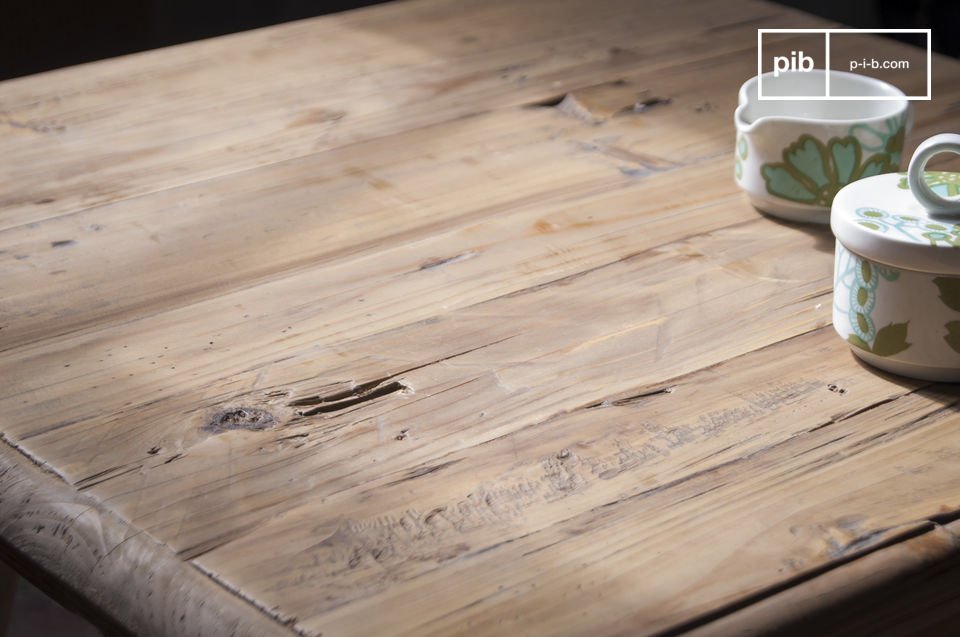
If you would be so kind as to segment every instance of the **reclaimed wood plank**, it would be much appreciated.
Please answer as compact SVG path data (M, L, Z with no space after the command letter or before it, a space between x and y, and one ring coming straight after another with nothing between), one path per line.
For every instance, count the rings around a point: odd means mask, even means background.
M559 634L580 634L589 627L607 635L637 629L651 634L786 579L910 533L928 517L960 509L950 458L958 451L951 442L957 397L956 390L890 382L861 368L827 327L668 383L670 391L649 388L562 413L520 430L358 486L318 498L194 560L213 574L259 586L246 592L252 599L273 599L308 632L343 634L389 631L398 634L498 634L531 627ZM254 549L267 538L287 548L290 560L261 560ZM781 373L786 359L794 370L787 380Z
M702 107L707 95L717 93L719 85L697 86L698 69L689 67L667 82L651 71L620 79L613 95L624 108L649 95L668 95L671 104L642 114L625 114L601 128L548 108L513 108L417 130L263 168L253 176L244 173L87 210L0 232L0 255L16 275L43 285L0 284L11 306L0 342L22 344L40 337L44 329L66 330L124 320L155 308L188 302L272 277L363 251L383 250L399 242L409 243L489 215L503 215L536 201L545 206L605 188L644 187L646 178L729 154L729 133L719 126L735 103L735 94L726 95L707 110ZM739 82L743 64L729 62L714 68L713 81ZM84 304L69 295L48 295L50 285L71 291L86 285ZM118 275L136 267L138 278ZM208 276L196 277L198 268Z
M723 203L695 210L690 219L658 216L655 225L677 238L662 244L649 244L644 233L631 233L623 255L609 256L593 269L519 289L510 286L502 295L407 326L356 338L342 335L323 345L316 342L319 331L283 316L267 316L257 328L260 333L300 333L287 353L269 348L271 357L251 367L248 355L256 353L222 332L214 343L186 338L185 326L196 321L192 307L165 319L193 349L179 355L169 329L155 331L136 322L130 329L162 336L160 342L131 337L115 329L85 341L67 363L61 348L48 355L9 361L13 369L54 368L42 377L26 373L21 383L37 388L29 394L18 384L6 402L19 424L10 428L9 438L34 456L43 458L80 487L126 490L127 480L143 481L142 463L149 480L169 484L166 471L191 473L197 465L214 472L213 485L229 479L232 491L239 494L241 480L221 473L235 471L237 462L267 463L276 480L279 457L260 453L260 437L250 438L223 463L211 466L205 448L216 454L223 441L211 438L202 430L213 411L242 404L274 411L278 425L300 424L291 402L378 379L396 379L427 398L445 385L479 378L490 417L476 433L487 438L501 427L518 428L543 415L600 397L612 388L629 389L640 377L652 381L694 370L828 323L831 255L813 248L824 239L823 233L807 238L805 255L783 264L782 250L799 244L795 229L748 214L740 224L702 233L699 219L723 220L722 212L740 209ZM89 375L90 355L111 362L81 385L81 393L71 395L60 390L55 401L23 400L23 396L45 396L56 375L68 380L78 372ZM144 374L148 383L165 376L170 383L143 396L126 388ZM285 455L337 468L326 456L306 453L287 442ZM307 481L266 493L282 502L311 485ZM188 528L179 523L178 547L190 537L189 526L204 519L189 515ZM392 307L353 302L358 312L387 311ZM246 293L280 299L270 286L257 286ZM307 304L308 322L330 320ZM154 508L138 488L132 499L154 512ZM165 423L160 441L151 436L154 422ZM462 386L450 398L480 391L479 387ZM411 276L390 282L400 295ZM259 305L232 298L225 307ZM449 267L481 267L476 258ZM357 414L333 412L346 425ZM436 278L430 269L415 271L418 277ZM438 426L451 416L435 409ZM244 496L236 503L243 510L253 501ZM734 294L745 306L723 303ZM213 526L222 534L228 528L222 520ZM256 479L250 487L261 492L265 485ZM294 461L293 476L307 470ZM387 403L388 408L404 396L398 392ZM154 457L147 451L158 446L165 452ZM102 441L109 439L111 453L103 453ZM457 355L456 363L432 365ZM198 354L221 365L209 367ZM611 293L619 304L606 308ZM703 319L706 307L715 317Z
M538 101L577 86L610 80L640 64L652 70L682 61L711 60L723 49L739 50L752 45L750 18L765 17L771 25L810 24L814 19L784 7L734 6L715 16L702 10L708 3L648 3L640 14L629 0L610 1L586 10L578 1L509 3L443 1L407 2L263 29L84 66L5 82L0 89L0 122L4 150L19 160L6 168L17 188L0 200L0 218L5 226L31 222L79 209L165 189L502 107Z

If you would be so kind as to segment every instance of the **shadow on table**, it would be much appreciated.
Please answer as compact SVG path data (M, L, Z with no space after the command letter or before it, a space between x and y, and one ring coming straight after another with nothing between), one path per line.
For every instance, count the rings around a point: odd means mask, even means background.
M918 560L915 566L900 573L894 578L881 578L853 590L849 587L837 590L831 598L820 598L821 605L812 612L794 612L788 616L774 619L763 626L753 626L752 635L775 635L779 637L807 637L811 635L868 635L883 637L900 637L906 635L954 635L960 615L960 600L956 592L960 583L960 555L954 555L934 565Z
M848 355L863 369L889 382L900 386L907 390L914 389L915 394L936 402L953 411L960 412L960 383L938 382L918 380L884 371L870 365L851 352Z

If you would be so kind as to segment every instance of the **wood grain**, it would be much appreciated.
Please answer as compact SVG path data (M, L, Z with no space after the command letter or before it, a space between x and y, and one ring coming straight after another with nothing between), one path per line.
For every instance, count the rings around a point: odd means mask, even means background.
M640 15L629 0L605 3L588 11L576 0L514 7L504 3L446 1L426 3L411 2L286 25L168 49L162 54L138 54L104 64L85 65L84 72L61 71L7 82L0 104L8 146L23 160L9 169L22 188L3 202L6 223L24 223L79 208L169 188L502 107L532 102L642 65L650 69L717 57L718 47L744 50L754 44L737 29L722 28L757 15L755 9L735 7L702 22L703 0L680 8L665 2L650 3ZM783 9L763 8L774 24L799 15ZM646 21L653 20L663 28L640 39ZM698 40L682 37L713 28L714 37Z
M827 229L775 222L751 209L731 180L735 88L755 71L756 27L821 27L823 22L782 7L755 3L530 2L411 0L0 83L0 143L10 184L0 204L0 348L0 537L6 556L109 629L144 634L446 635L451 634L749 634L760 629L806 630L841 616L857 631L856 610L892 597L892 580L951 583L954 521L960 514L956 388L881 375L858 364L830 328L833 239ZM935 101L920 104L907 153L927 134L957 127L958 62L934 60ZM893 60L904 45L875 41Z
M110 633L189 635L226 634L245 635L290 635L289 630L270 620L256 609L225 591L197 570L175 559L166 548L103 507L98 501L54 480L6 445L0 451L0 555L70 607L80 603L96 623Z

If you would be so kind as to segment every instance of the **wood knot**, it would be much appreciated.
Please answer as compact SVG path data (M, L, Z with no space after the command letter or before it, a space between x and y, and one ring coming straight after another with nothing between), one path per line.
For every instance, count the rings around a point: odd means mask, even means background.
M220 433L230 430L247 430L256 431L270 428L277 423L276 417L270 412L264 409L249 407L239 407L220 410L213 414L207 423L202 428L203 432Z

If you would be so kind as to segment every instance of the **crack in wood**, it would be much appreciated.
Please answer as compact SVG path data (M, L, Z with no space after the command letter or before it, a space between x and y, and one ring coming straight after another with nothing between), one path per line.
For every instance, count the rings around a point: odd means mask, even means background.
M386 486L391 486L411 480L437 472L454 465L464 460L464 458L458 458L453 460L433 465L426 465L415 468L407 472L405 476L396 480L387 483ZM433 509L434 516L438 513L437 509Z
M924 385L915 389L902 394L898 394L869 404L849 412L842 414L835 415L828 420L811 428L803 433L811 433L832 425L836 424L891 403L911 393L928 387L931 385Z
M941 526L945 526L960 519L960 509L951 510L942 512L928 516L926 519L935 524Z
M670 386L657 388L630 395L617 399L606 399L589 404L580 409L588 409L605 408L615 406L625 406L641 402L646 398L673 393L678 385L672 385Z
M73 485L79 490L84 490L116 477L140 470L142 467L141 463L130 466L117 466L109 468L78 480Z
M297 434L292 434L280 437L275 440L275 442L280 442L290 440L295 440L309 437L309 433L295 433Z
M408 391L408 387L403 382L387 377L378 379L357 385L352 388L324 396L316 395L295 400L288 403L289 407L296 407L311 406L311 408L296 411L298 415L306 417L318 414L339 411L349 407L391 394Z
M392 374L359 384L353 384L350 388L323 395L318 394L293 400L287 403L287 407L311 407L311 409L296 410L298 416L307 417L322 413L335 412L391 394L411 394L415 392L408 383L396 379L401 375L471 353L507 341L516 335L511 335L503 338L397 371Z
M421 264L418 269L420 271L429 270L467 260L475 257L479 255L479 251L471 250L450 257L429 259Z
M836 558L851 555L869 548L875 543L880 540L894 528L892 527L883 527L857 536L841 546L830 552L831 557ZM916 527L912 522L901 526L906 527Z

